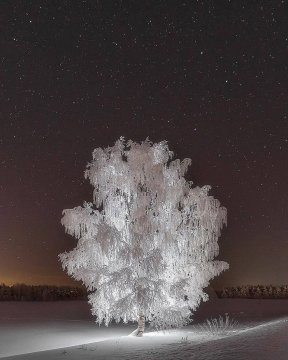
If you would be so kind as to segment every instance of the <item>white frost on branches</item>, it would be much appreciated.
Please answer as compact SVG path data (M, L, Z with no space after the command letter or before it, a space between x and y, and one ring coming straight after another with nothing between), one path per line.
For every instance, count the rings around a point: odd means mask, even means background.
M202 290L208 286L210 280L229 267L227 263L213 259L219 254L218 241L222 227L226 222L226 209L220 206L219 201L208 194L211 186L192 187L192 182L186 181L184 177L191 160L172 160L173 152L169 151L166 141L152 144L148 139L140 144L120 138L113 147L94 149L92 162L88 164L85 177L89 179L94 188L93 203L84 203L83 207L64 210L62 222L67 232L78 239L78 244L72 251L61 254L60 258L64 269L77 280L81 280L90 292L89 300L97 322L108 326L111 320L137 321L139 313L143 313L146 320L156 327L181 326L187 323L192 310L196 309L200 302L209 298Z

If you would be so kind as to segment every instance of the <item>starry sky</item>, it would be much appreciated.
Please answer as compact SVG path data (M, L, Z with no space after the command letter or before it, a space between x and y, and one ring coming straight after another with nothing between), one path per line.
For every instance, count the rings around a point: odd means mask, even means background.
M62 211L92 200L92 188L82 176L94 148L112 145L121 135L138 142L148 137L153 141L167 140L177 159L192 158L192 165L187 177L197 185L211 184L213 194L228 210L228 224L219 241L220 249L219 259L227 261L231 268L212 282L215 287L246 284L288 284L288 196L287 192L288 174L288 56L288 1L195 1L129 1L67 1L23 1L14 0L0 2L0 272L0 282L38 284L71 284L72 280L63 272L56 255L74 247L77 241L65 234L60 222Z

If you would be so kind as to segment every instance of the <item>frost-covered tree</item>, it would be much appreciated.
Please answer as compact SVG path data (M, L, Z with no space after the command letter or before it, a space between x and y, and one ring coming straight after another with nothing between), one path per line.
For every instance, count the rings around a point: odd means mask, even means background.
M64 210L62 222L67 232L78 239L78 244L72 251L59 255L64 269L77 280L81 280L90 291L89 300L97 322L108 326L112 319L119 321L138 321L137 335L143 335L145 321L159 328L171 326L179 327L187 323L192 311L196 309L201 300L205 301L208 297L203 291L213 277L228 268L228 263L214 260L219 251L217 242L222 227L226 220L226 209L220 206L219 201L208 195L209 186L192 187L192 181L186 181L184 177L191 160L173 160L173 153L168 148L167 142L152 143L148 139L140 144L120 138L113 147L94 149L92 162L88 164L85 177L89 179L94 188L93 203L85 202L83 207Z

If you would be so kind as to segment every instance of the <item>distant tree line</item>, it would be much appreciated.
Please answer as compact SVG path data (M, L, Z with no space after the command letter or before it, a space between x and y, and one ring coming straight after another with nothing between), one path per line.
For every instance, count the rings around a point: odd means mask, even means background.
M47 301L70 300L87 300L87 294L85 290L81 288L75 287L65 286L35 285L17 284L10 286L4 284L0 284L0 301Z
M221 291L217 291L218 298L237 298L258 299L275 299L288 298L288 285L276 286L270 285L266 286L262 285L243 285L245 286L229 287L224 287Z

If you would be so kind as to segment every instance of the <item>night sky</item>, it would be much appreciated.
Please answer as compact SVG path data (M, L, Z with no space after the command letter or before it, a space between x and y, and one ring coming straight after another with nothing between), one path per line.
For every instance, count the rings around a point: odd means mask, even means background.
M211 192L228 210L228 224L219 241L220 259L228 262L231 268L211 283L215 287L246 284L288 284L288 105L288 1L144 1L11 1L0 2L0 281L9 284L20 282L32 284L72 284L71 280L62 270L57 254L75 247L77 240L65 234L60 222L62 210L83 204L83 200L92 201L92 188L83 175L94 148L112 145L121 135L138 142L148 137L153 141L167 140L177 159L192 158L192 165L187 177L197 185L211 184Z

